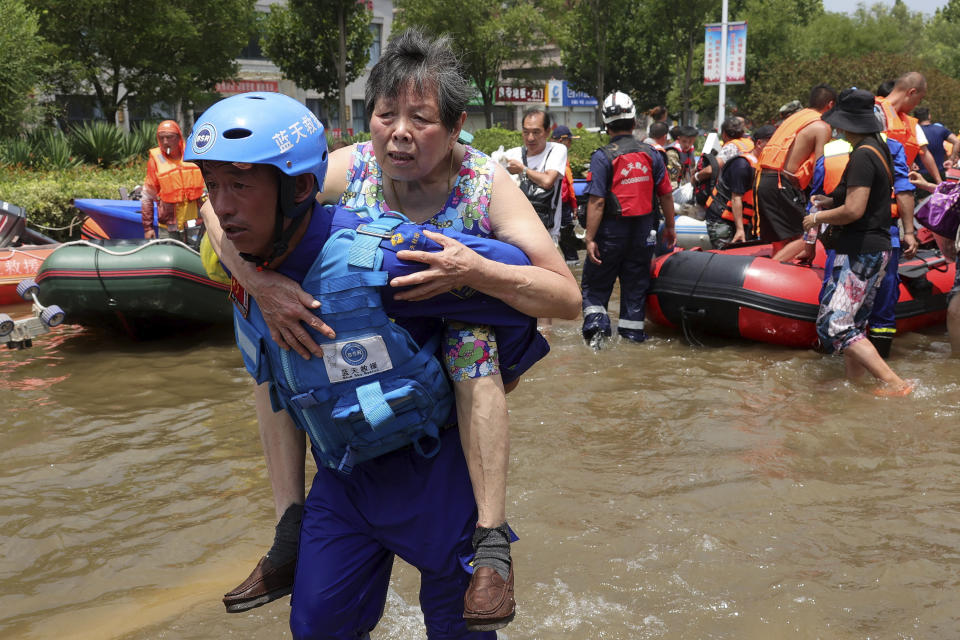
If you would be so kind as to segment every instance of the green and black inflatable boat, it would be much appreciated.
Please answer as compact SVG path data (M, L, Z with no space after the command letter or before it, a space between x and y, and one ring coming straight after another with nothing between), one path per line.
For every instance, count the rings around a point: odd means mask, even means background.
M229 286L212 280L207 277L198 253L183 243L167 240L120 239L64 243L45 259L36 277L43 300L59 305L65 311L66 323L122 330L135 337L174 333L190 328L232 324L232 308L228 297Z

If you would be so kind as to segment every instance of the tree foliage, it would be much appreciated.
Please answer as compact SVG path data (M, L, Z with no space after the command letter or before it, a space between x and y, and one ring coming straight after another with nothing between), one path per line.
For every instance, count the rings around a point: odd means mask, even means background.
M553 4L552 0L503 0L499 2L463 2L459 0L396 0L397 18L392 28L397 32L408 27L420 27L434 35L449 35L455 48L460 54L464 73L475 85L482 99L488 128L492 123L492 109L501 71L506 64L519 60L527 67L535 67L541 58L541 50L556 34L548 15Z
M68 71L59 77L60 90L68 91L93 91L108 120L113 120L117 110L134 97L145 102L190 100L237 72L236 58L249 40L254 22L254 0L76 0L28 0L40 14L40 34L58 48L58 54Z
M898 54L908 51L920 54L924 37L925 22L922 13L911 12L901 3L889 8L879 3L868 8L861 4L853 15L834 13L823 13L799 31L794 43L796 56L803 59L814 59L827 55L839 58L857 58L872 52Z
M960 105L955 101L960 92L960 80L952 78L915 56L908 54L895 55L878 53L871 53L857 58L841 58L830 56L805 60L784 60L764 70L754 83L753 91L743 105L745 109L758 122L774 120L779 105L794 99L805 103L811 87L825 82L838 90L852 86L874 91L882 81L895 78L910 70L919 71L927 77L928 92L922 104L929 107L935 118L953 130L960 126Z
M563 42L562 60L567 78L574 88L593 94L601 103L607 93L618 90L629 94L639 108L649 108L664 103L672 81L675 41L663 28L662 18L666 12L662 10L667 0L648 2L640 0L576 0L567 16L567 32Z
M889 7L881 4L861 5L851 14L810 12L807 21L783 21L778 32L772 23L778 20L777 15L763 12L763 6L778 2L804 2L808 0L745 0L743 10L750 27L748 35L748 86L733 93L741 109L758 121L773 119L779 106L793 99L805 101L811 87L823 81L839 89L855 85L874 92L882 81L895 78L910 70L922 71L928 78L929 92L924 102L938 118L960 125L960 107L954 107L949 99L960 77L960 53L955 44L960 38L960 22L950 21L951 9L960 8L960 0L954 0L932 18L925 18L920 12L912 12L900 1Z
M952 0L942 12L938 12L928 24L924 34L924 58L934 66L953 78L960 78L960 49L957 45L960 41L960 1ZM950 17L956 14L956 18Z
M42 84L46 77L46 60L50 55L49 46L38 36L39 22L37 14L28 7L23 0L3 0L0 4L0 138L15 135L25 122L35 121L38 117L34 96L42 90Z
M676 0L671 2L660 0L655 5L655 22L661 27L660 32L672 46L674 77L671 91L668 95L667 103L673 106L673 112L677 111L677 105L683 110L683 123L690 124L691 112L702 94L703 24L710 21L719 15L720 4L719 0Z
M347 127L344 90L346 85L360 77L365 72L373 36L370 30L371 12L367 5L353 0L290 0L286 6L274 3L264 24L264 52L281 70L284 75L302 87L315 90L329 102L338 99L341 128Z

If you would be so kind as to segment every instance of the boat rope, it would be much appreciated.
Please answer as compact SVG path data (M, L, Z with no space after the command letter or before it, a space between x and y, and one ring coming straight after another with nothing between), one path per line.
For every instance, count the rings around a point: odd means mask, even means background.
M127 251L115 251L86 240L80 240L67 242L58 246L57 250L64 247L73 246L87 246L103 252L113 256L125 256L134 254L147 248L159 244L178 245L199 256L199 252L190 246L178 240L168 238L164 239L152 239L145 243Z
M10 260L14 258L17 253L22 254L36 260L43 261L46 256L35 255L35 254L20 249L12 248L3 248L3 251L8 251L9 255L4 256L0 255L0 261L5 261Z
M84 215L74 216L68 225L63 227L50 227L30 220L27 225L47 231L62 231L69 230L71 235L75 226L84 222L88 217Z

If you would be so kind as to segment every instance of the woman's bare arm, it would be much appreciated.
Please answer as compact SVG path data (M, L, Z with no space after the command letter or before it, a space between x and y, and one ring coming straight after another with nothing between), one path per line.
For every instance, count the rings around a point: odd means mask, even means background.
M390 281L392 286L413 286L410 290L395 294L398 299L421 300L465 285L497 298L529 316L574 319L580 315L581 295L576 281L529 202L503 168L496 166L490 209L490 221L496 238L519 248L525 252L532 264L528 266L507 265L483 258L460 243L441 235L428 232L430 238L444 246L444 250L438 253L414 252L399 252L397 257L425 262L431 268Z

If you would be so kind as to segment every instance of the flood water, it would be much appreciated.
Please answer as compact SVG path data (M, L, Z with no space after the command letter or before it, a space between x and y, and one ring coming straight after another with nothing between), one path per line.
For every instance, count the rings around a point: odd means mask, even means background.
M579 340L577 322L558 321L550 330L551 356L532 370L509 399L513 439L508 514L521 539L515 546L518 615L501 639L575 639L958 638L960 630L960 360L951 359L943 327L897 339L891 363L900 376L917 380L917 391L907 399L877 399L870 386L845 383L841 358L756 344L712 339L705 348L688 347L677 333L656 327L644 345L615 344L595 354ZM35 340L33 349L0 353L0 639L184 639L288 637L288 597L244 614L225 614L219 598L243 579L272 540L273 509L256 427L250 384L228 330L141 343L67 326ZM414 571L398 562L385 615L374 639L423 639Z

